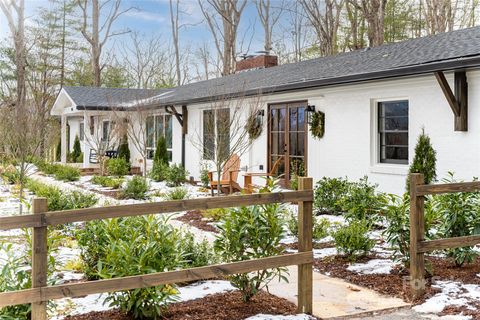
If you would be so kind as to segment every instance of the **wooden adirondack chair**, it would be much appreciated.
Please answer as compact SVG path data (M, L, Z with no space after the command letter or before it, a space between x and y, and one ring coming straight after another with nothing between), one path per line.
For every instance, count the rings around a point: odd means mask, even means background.
M277 159L274 163L270 171L270 172L265 173L261 173L249 172L244 174L244 185L245 191L248 195L249 194L253 192L254 186L252 183L252 177L266 177L268 178L276 176L277 171L281 163L284 159L284 156L282 156Z
M221 178L220 185L220 189L224 192L231 194L235 191L242 191L237 181L240 165L240 159L238 155L234 154L226 161L224 166ZM216 177L215 170L208 173L210 185L211 193L214 197L214 190L218 189L218 182Z

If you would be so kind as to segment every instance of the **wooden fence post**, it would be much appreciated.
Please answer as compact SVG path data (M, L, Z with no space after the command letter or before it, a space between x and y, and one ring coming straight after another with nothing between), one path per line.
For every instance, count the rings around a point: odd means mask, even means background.
M32 243L32 288L41 287L45 287L47 283L48 255L47 234L47 226L43 227L37 227L33 228ZM32 303L32 320L47 320L47 301ZM46 198L34 198L32 204L33 214L42 214L48 211L47 200Z
M417 186L424 184L424 174L414 173L410 175L410 280L411 292L414 299L422 297L425 292L425 279L424 275L425 271L425 267L424 252L418 252L418 244L425 239L424 205L424 196L417 193Z
M313 211L313 201L298 201L298 252L305 252L312 251L312 243L313 223L312 219ZM309 263L298 265L298 312L303 313L312 314L313 286L313 263ZM312 178L306 177L299 177L298 191L312 190L313 184Z

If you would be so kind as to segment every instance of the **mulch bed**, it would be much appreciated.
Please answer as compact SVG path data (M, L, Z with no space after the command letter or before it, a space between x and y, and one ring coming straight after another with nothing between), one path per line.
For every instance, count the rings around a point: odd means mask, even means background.
M401 298L408 302L412 302L408 280L409 272L408 270L398 267L392 270L390 274L376 274L368 275L355 273L346 269L350 263L347 259L340 256L335 256L315 260L314 265L322 274L328 274L333 277L340 278L357 285L369 288L380 293ZM427 277L426 286L426 297L430 297L439 291L431 286L433 280L445 280L461 282L465 284L480 284L480 278L476 276L480 271L480 258L477 258L475 262L458 268L450 259L437 257L427 257L426 262L431 268L434 277ZM372 259L377 259L380 257L372 256L368 256L356 262L364 263ZM422 299L417 301L412 301L415 303L423 303L426 299Z
M214 226L210 224L210 221L206 220L205 220L203 216L199 210L193 210L187 212L183 215L175 219L188 224L202 230L209 232L218 233L218 230Z
M237 291L209 295L203 298L189 301L171 304L163 318L167 320L219 320L244 319L261 313L266 314L291 315L296 313L296 306L292 303L286 300L267 293L263 291L257 295L248 303L243 302L241 293ZM132 320L133 318L117 310L101 312L93 312L86 314L75 316L71 316L64 318L71 320Z

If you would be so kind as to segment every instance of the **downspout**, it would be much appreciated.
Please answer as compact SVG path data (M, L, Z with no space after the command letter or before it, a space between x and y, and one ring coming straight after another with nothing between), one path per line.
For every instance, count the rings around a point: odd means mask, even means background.
M188 132L188 114L187 107L186 105L182 105L182 153L181 161L182 167L186 168L185 167L185 157L186 139L186 135Z

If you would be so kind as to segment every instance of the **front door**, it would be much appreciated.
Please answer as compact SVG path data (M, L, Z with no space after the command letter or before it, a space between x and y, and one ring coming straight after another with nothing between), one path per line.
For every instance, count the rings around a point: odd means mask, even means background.
M305 110L307 105L306 101L300 102L277 104L270 105L269 110L269 143L268 150L269 172L277 164L277 169L275 173L280 177L284 185L288 186L290 181L294 175L302 176L306 176L307 164L306 154L307 146L307 127Z

